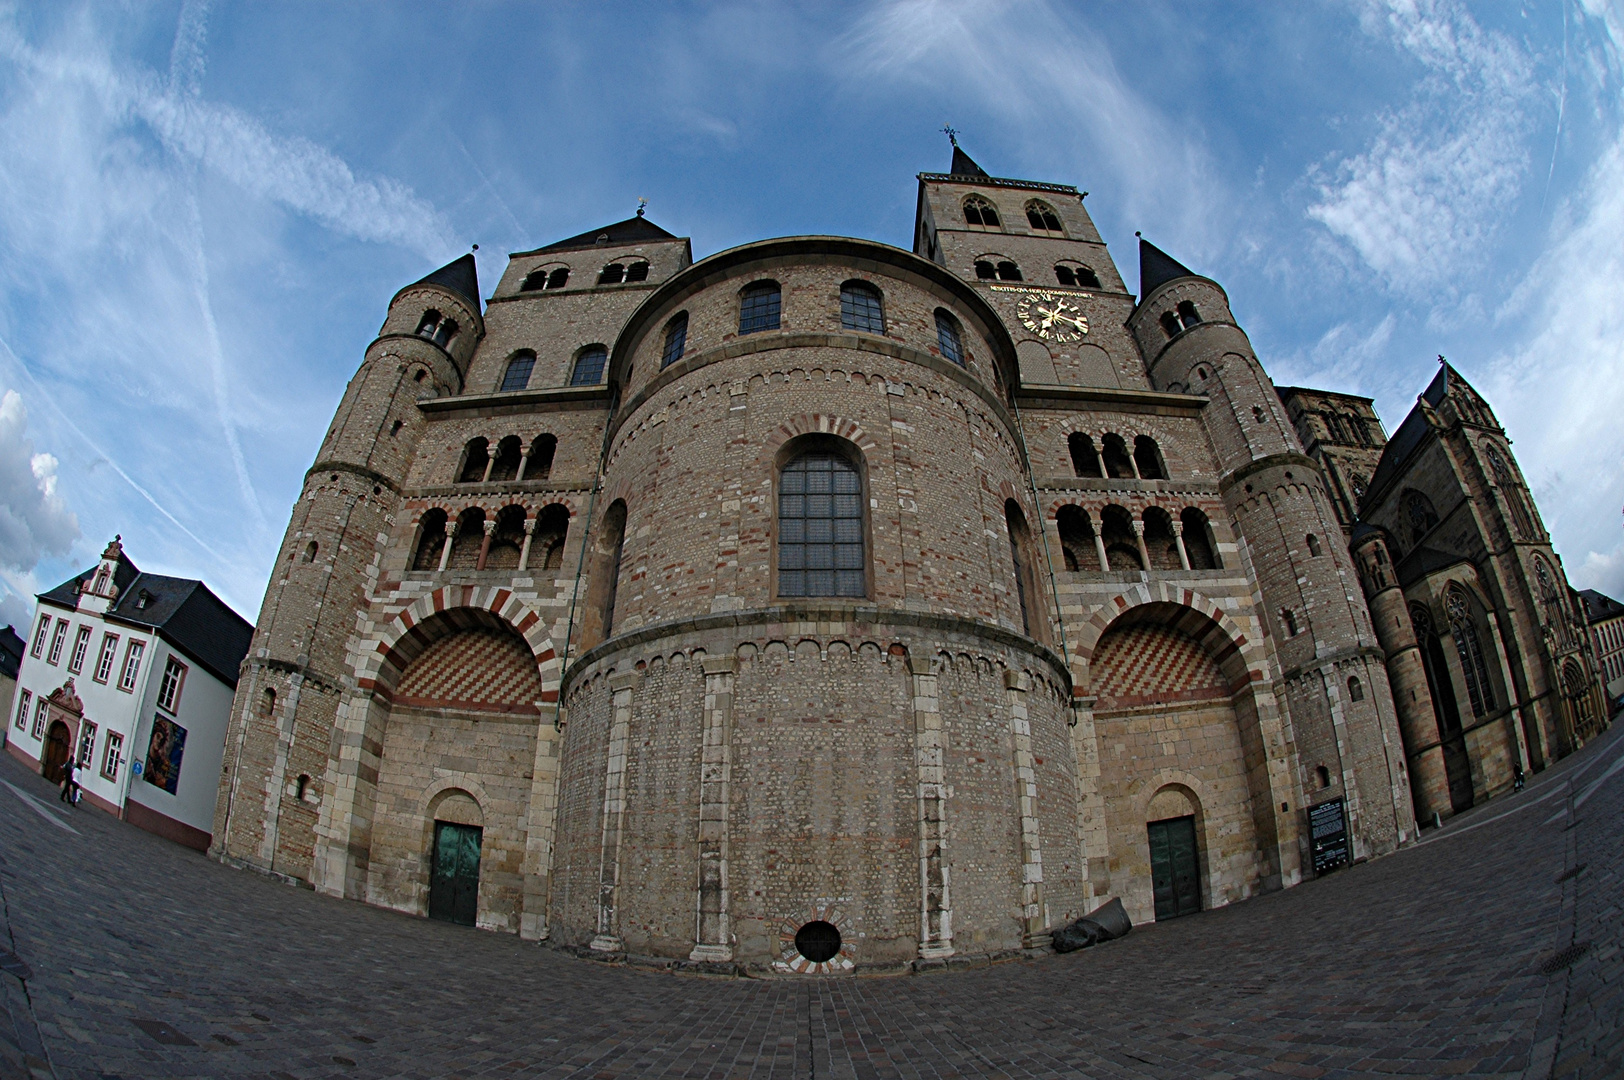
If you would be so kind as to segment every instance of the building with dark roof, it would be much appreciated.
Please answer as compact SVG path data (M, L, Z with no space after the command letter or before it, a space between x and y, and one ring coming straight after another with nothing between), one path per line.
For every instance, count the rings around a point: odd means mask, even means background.
M1586 589L1578 591L1579 600L1583 605L1592 640L1596 663L1606 683L1609 703L1614 707L1624 695L1624 604L1598 591Z
M253 628L199 581L140 572L115 537L97 565L39 595L32 640L22 664L6 745L12 754L58 782L71 756L85 801L140 826L200 850L208 847L230 705Z

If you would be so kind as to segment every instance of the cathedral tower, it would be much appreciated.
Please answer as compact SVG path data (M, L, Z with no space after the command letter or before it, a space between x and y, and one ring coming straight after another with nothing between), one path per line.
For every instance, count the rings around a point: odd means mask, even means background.
M1384 659L1317 462L1306 456L1276 390L1230 310L1227 294L1215 281L1197 275L1148 242L1140 240L1141 294L1128 325L1138 340L1155 388L1205 395L1211 402L1201 413L1217 459L1219 486L1242 542L1241 547L1262 599L1264 632L1273 637L1306 794L1314 801L1316 789L1344 796L1357 857L1386 851L1414 835L1414 823L1402 750Z
M379 540L390 533L402 488L424 425L417 401L461 393L469 360L484 332L475 261L470 253L396 293L384 323L345 392L295 507L265 596L248 660L235 696L214 831L215 853L281 874L308 881L335 717L351 665L347 648L378 572Z

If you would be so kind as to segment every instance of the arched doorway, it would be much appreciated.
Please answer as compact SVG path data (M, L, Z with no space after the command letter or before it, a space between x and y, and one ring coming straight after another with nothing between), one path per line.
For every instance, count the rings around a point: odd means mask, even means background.
M484 816L476 800L464 791L454 789L443 792L431 802L433 826L430 854L430 870L427 913L430 918L468 926L476 925Z
M72 749L72 732L64 721L58 719L52 721L48 729L42 769L43 776L53 784L60 784L64 777L64 768Z

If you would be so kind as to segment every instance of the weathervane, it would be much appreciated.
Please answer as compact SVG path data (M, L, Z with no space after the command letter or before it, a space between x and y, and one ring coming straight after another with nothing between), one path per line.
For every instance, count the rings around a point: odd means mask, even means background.
M636 217L644 217L646 207L648 200L644 197L639 197L638 202L638 207L636 211Z
M949 124L944 124L942 131L948 136L953 147L957 149L957 135L960 133Z

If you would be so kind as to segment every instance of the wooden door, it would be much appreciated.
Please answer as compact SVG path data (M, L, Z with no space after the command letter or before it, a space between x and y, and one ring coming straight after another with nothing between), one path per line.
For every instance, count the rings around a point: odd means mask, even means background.
M482 831L480 827L436 821L429 895L429 917L472 927L476 922Z
M47 780L55 784L60 784L64 776L64 766L72 750L72 738L68 727L62 720L56 720L50 724L47 736L42 773Z
M1148 827L1156 921L1161 921L1201 911L1198 849L1193 815L1148 823Z

